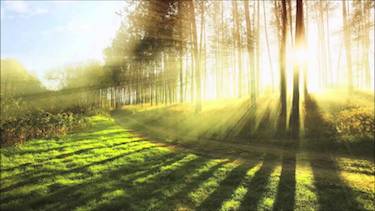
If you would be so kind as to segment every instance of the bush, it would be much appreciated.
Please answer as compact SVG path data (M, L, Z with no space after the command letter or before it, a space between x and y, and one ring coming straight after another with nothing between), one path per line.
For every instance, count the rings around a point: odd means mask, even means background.
M355 107L339 112L335 120L336 124L337 133L344 137L356 137L362 139L374 139L375 125L374 119L374 115L373 111L369 108L359 107Z
M71 112L66 112L54 114L44 111L36 111L17 118L10 118L5 121L0 125L1 137L1 145L18 144L22 144L24 141L35 138L53 138L58 137L64 135L70 131L76 129L86 126L87 122L83 115L75 114Z

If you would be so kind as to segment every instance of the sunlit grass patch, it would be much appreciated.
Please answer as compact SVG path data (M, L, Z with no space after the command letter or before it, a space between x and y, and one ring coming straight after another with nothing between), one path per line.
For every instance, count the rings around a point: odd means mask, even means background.
M319 205L316 193L315 192L316 188L314 184L314 178L310 163L306 162L301 164L300 162L305 162L300 160L299 161L299 156L297 156L297 162L301 165L297 165L296 172L296 193L295 198L296 202L295 205L295 209L300 210L317 210L319 209Z
M188 196L194 206L200 206L203 201L208 197L209 197L211 193L215 191L218 187L220 187L221 183L228 175L232 170L240 165L241 164L235 163L228 163L223 166L213 173L212 177L209 178L205 181L196 189L189 193Z
M373 174L374 168L372 161L340 157L332 160L327 160L327 156L318 159L305 152L297 153L282 153L269 149L269 153L258 153L242 149L243 145L235 147L236 143L214 146L205 144L205 140L197 140L192 148L169 147L166 143L151 141L119 126L110 117L94 117L89 128L81 132L74 133L60 139L30 141L21 146L2 148L0 152L1 160L0 210L154 210L268 210L281 208L281 202L298 210L311 210L334 207L336 202L342 208L359 206L369 210L373 209L374 192L371 188L374 184ZM228 154L238 155L241 159L231 158Z
M238 185L230 196L230 199L225 200L222 204L220 210L226 211L229 210L234 210L238 209L247 192L248 192L247 185L250 181L256 172L261 168L262 164L263 163L260 163L249 169L239 185Z

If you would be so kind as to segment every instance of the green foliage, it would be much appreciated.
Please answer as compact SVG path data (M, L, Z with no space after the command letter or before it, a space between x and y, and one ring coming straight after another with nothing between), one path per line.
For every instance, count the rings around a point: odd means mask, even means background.
M340 135L348 137L352 136L353 137L372 139L374 138L375 129L374 114L372 109L363 107L354 107L356 108L347 109L342 111L336 116L335 120L337 131Z
M4 145L23 143L27 140L38 138L50 138L59 137L64 135L68 132L74 129L82 128L86 125L86 121L81 115L73 114L72 112L68 112L53 114L43 111L34 111L34 112L24 115L16 119L9 119L1 123L0 127L1 135L1 144L6 144Z
M62 136L74 129L83 127L86 125L84 116L95 114L100 112L95 104L98 99L98 92L99 88L107 83L106 73L99 63L92 62L76 66L70 66L63 70L63 74L64 78L58 78L64 86L62 90L56 91L46 90L37 79L29 74L21 64L14 60L1 60L1 119L0 123L1 137L1 144L15 144L22 143L27 140L37 138L50 138Z
M78 88L85 87L83 88L94 89L100 87L106 87L110 81L110 72L103 69L103 66L99 62L95 61L90 61L92 62L87 62L82 64L76 65L71 65L64 68L60 71L60 75L64 76L60 80L63 85L62 90L67 89Z
M33 76L29 73L27 71L18 61L11 59L1 59L1 99L5 100L10 97L31 94L46 91L46 90L38 80L35 76Z

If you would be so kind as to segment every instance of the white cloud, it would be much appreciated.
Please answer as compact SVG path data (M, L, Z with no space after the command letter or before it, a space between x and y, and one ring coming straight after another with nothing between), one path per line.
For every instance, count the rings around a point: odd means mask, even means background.
M2 17L3 19L5 16L3 13L5 13L5 11L7 11L7 15L6 17L16 16L17 17L29 17L37 15L40 15L48 13L48 10L45 8L36 7L28 3L30 3L31 2L21 1L16 0L18 1L5 1L4 3L4 7L2 7ZM8 13L13 15L11 15L9 16Z
M3 20L4 14L5 11L3 7L1 7L1 11L0 12L1 16L1 20Z
M23 14L28 12L29 8L26 2L24 1L5 1L5 8L10 11L17 13Z
M35 11L34 9L32 14L35 15L39 15L48 13L48 10L43 8L36 8Z
M64 33L77 35L78 34L91 33L95 32L95 26L91 23L92 24L87 23L83 23L76 20L71 20L65 24L56 26L52 28L45 30L41 32L44 35L52 35L55 33Z

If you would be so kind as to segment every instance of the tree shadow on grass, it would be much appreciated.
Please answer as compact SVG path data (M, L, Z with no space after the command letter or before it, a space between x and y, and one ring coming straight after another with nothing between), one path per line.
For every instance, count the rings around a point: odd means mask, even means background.
M305 128L307 137L311 138L308 144L310 148L316 147L318 140L324 143L331 147L320 147L320 151L326 155L325 158L320 159L315 156L311 156L310 161L314 178L314 184L317 190L319 205L320 210L364 210L363 206L356 200L357 193L344 182L340 176L340 171L335 160L335 157L332 155L333 147L332 143L336 137L334 126L323 117L318 105L316 101L310 96L306 96L305 103L305 109L306 113L305 120ZM317 141L313 142L313 140Z
M92 200L100 199L105 193L118 189L125 190L129 195L117 197L105 203L97 205L93 210L118 210L127 207L127 210L149 210L150 200L155 197L160 197L160 191L169 187L181 181L181 178L185 175L191 174L195 170L206 163L208 160L199 156L197 159L191 160L176 168L168 170L159 168L159 171L151 171L146 173L146 175L138 175L134 178L130 178L126 180L117 180L112 177L110 178L106 178L102 177L103 180L96 181L97 184L104 184L107 182L114 182L111 186L104 185L106 186L103 188L98 188L88 194L80 194L81 190L78 188L76 192L72 192L73 195L78 194L74 197L80 197L81 202L65 204L62 210L70 210L88 203ZM138 178L147 178L148 176L152 176L151 178L140 183L136 182ZM169 164L165 164L164 168ZM113 173L109 172L110 176Z
M239 210L256 210L262 196L265 193L267 186L268 181L270 176L271 176L272 172L276 166L278 158L276 156L269 154L267 154L264 159L261 167L255 174L250 181L247 186L247 192L243 200L240 205Z
M294 210L295 201L296 183L296 146L298 146L298 143L292 143L285 147L291 148L290 152L284 152L282 160L282 169L275 202L273 206L273 210Z
M98 146L85 148L70 152L64 153L59 154L53 157L49 157L45 159L41 160L36 164L31 163L27 163L27 165L23 165L12 168L11 170L16 170L14 169L20 168L33 167L33 170L29 170L18 174L14 174L10 176L6 177L2 177L3 180L8 179L20 177L25 177L27 178L31 176L36 176L36 174L45 173L44 169L39 169L41 168L45 165L49 163L54 162L61 160L65 163L70 156L77 155L84 153L86 153L93 150L101 149L111 147L123 146L128 145L131 147L139 145L139 143L148 142L144 140L131 140L133 141L128 141L116 143L114 143L111 145ZM8 171L10 170L5 170Z
M356 199L356 195L358 195L358 192L356 192L347 185L342 179L339 174L339 170L336 163L333 159L325 160L311 159L311 164L313 172L314 180L314 184L316 188L318 197L319 205L319 210L366 210Z
M149 146L143 148L131 151L128 151L124 153L98 161L92 162L88 164L67 170L63 171L59 170L53 170L47 171L43 174L37 175L8 186L4 188L0 189L1 192L6 192L27 185L36 183L41 181L45 179L60 175L65 175L70 173L79 172L84 172L88 167L96 165L101 165L105 163L110 162L125 156L138 153L142 151L151 149L156 147L158 146Z
M94 134L96 135L92 135L78 136L82 138L77 138L74 136L70 138L75 140L73 141L75 142L65 142L65 140L62 142L58 141L56 142L60 145L56 147L50 147L43 145L40 143L37 144L37 146L32 145L33 149L13 150L9 152L3 151L4 154L11 153L12 156L17 155L33 154L48 153L52 151L61 151L65 149L70 147L81 146L82 144L86 144L97 143L99 138L104 134ZM120 131L116 132L112 132L105 134L105 135L109 137L109 138L100 141L106 142L104 141L109 140L112 138L136 138L136 136L132 135L124 135L118 136L118 135L126 133L126 131ZM17 166L6 169L1 168L3 169L1 170L9 171L17 168ZM21 167L25 165L27 165L27 163L23 164L18 165ZM44 145L46 142L45 140Z
M125 175L129 172L131 172L127 180L135 179L151 173L159 172L160 167L171 164L186 156L183 154L169 153L156 156L155 155L155 160L148 162L143 162L142 165L137 164L135 167L132 163L128 163L128 165L118 167L112 170L107 170L103 171L93 179L92 179L91 175L80 175L85 179L84 181L74 185L65 185L54 183L48 186L49 194L40 196L30 195L30 193L22 193L1 198L1 202L5 204L9 202L21 199L28 199L22 203L26 206L30 206L36 209L40 209L46 205L50 206L54 205L61 207L74 204L78 206L85 201L83 200L89 196L94 198L95 194L108 189L104 184L114 181L119 181L119 177ZM104 187L92 189L84 194L85 190L91 187L99 187L101 184ZM24 210L22 209L13 209L16 210Z
M204 200L197 209L198 210L220 210L222 203L226 200L230 199L235 190L244 180L248 171L256 164L256 161L254 161L250 163L243 163L237 166L237 167L230 171L229 175L222 181L220 182L220 186L212 193L211 193L209 197Z
M160 187L156 188L154 192L152 197L148 198L144 203L152 205L147 207L147 209L156 210L170 210L178 204L181 203L189 203L189 199L185 198L189 195L188 194L197 188L205 181L211 177L218 169L222 167L231 161L227 160L225 161L221 161L214 164L208 167L207 170L201 171L199 174L197 171L193 177L194 171L190 171L174 183L169 183Z
M30 206L36 209L55 202L59 201L61 202L55 204L55 208L61 210L71 210L76 207L84 205L92 200L100 199L103 194L118 189L123 189L128 190L132 181L152 174L158 173L162 167L170 165L183 159L186 155L180 155L173 153L158 157L152 162L148 163L138 164L137 167L131 166L124 166L111 170L103 172L97 179L86 181L72 186L62 187L51 191L53 192L43 197L39 198L33 201ZM129 175L125 180L120 178L128 174ZM126 203L122 205L128 206Z

